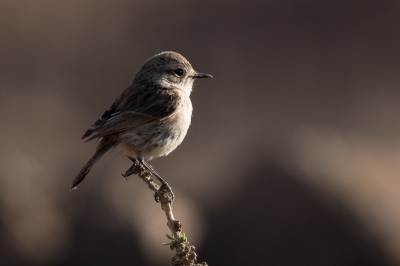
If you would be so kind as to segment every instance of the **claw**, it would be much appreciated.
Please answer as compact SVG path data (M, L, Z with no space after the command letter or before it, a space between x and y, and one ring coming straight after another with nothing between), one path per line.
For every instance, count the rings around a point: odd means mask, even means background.
M160 192L158 191L157 190L154 194L154 198L157 203L161 202L160 201L160 194L159 196Z
M137 169L139 165L136 161L133 161L133 165L124 173L126 174L120 174L127 180L128 180L127 177L133 174L136 174L138 171L138 169ZM131 160L133 159L131 158L130 158Z
M163 183L159 189L155 192L154 197L156 202L159 203L160 201L160 196L162 196L162 194L169 193L171 197L170 198L171 206L173 202L175 197L171 187L166 183Z
M165 193L169 193L170 194L170 198L171 206L174 199L174 193L173 193L171 188L163 178L154 171L153 167L143 160L144 159L138 158L138 159L139 164L141 164L155 176L161 183L162 184L160 188L155 192L154 197L156 202L158 202L160 201L160 197L161 195L165 195ZM133 160L132 158L129 159Z
M128 177L126 174L121 174L121 176L123 176L126 180L127 182L128 180L127 176Z

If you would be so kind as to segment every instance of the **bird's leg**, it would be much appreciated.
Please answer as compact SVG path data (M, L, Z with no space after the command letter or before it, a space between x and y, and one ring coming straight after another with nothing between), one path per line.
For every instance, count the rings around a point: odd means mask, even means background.
M154 197L156 202L159 202L160 194L161 191L166 191L170 193L171 197L171 203L173 202L174 198L174 194L171 187L168 184L161 176L157 174L151 165L150 165L142 159L138 159L139 162L147 169L161 182L161 187L157 190L159 191L155 192Z
M127 170L125 174L120 174L127 180L128 180L127 177L133 174L137 174L139 169L140 168L138 168L140 164L139 164L138 160L135 159L131 157L127 156L133 163L133 165Z

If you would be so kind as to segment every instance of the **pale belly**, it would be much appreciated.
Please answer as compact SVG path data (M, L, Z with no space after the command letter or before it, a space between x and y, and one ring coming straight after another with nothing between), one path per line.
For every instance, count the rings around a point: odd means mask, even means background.
M190 101L189 103L172 116L159 122L146 125L133 129L127 131L121 134L117 146L113 151L113 153L123 154L135 158L140 158L146 160L151 160L151 159L167 155L174 150L181 144L187 132L191 122L192 108Z

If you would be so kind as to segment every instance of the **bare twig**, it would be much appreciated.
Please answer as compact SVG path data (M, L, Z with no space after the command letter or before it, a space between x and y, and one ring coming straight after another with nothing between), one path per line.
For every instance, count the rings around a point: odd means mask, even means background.
M181 231L182 224L174 218L172 210L171 201L171 194L167 191L161 191L159 199L162 209L165 213L167 220L167 225L172 233L172 237L167 235L167 237L171 240L170 247L171 251L175 249L176 253L171 259L170 264L172 266L207 266L207 263L197 263L197 255L195 252L195 247L188 244L185 234ZM160 187L155 183L151 177L151 173L144 167L139 163L135 170L134 174L137 174L148 186L152 191L156 192Z

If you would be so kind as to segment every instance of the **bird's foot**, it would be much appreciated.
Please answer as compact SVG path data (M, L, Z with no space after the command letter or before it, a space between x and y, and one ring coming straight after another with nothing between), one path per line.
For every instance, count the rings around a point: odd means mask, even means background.
M160 197L168 197L168 201L172 204L174 200L174 194L171 187L167 184L169 183L162 183L161 187L155 192L154 197L156 202L160 202ZM170 195L165 195L168 194Z
M120 174L127 180L128 180L127 177L133 174L138 174L140 170L140 164L137 160L133 161L133 165L124 173L126 174Z

